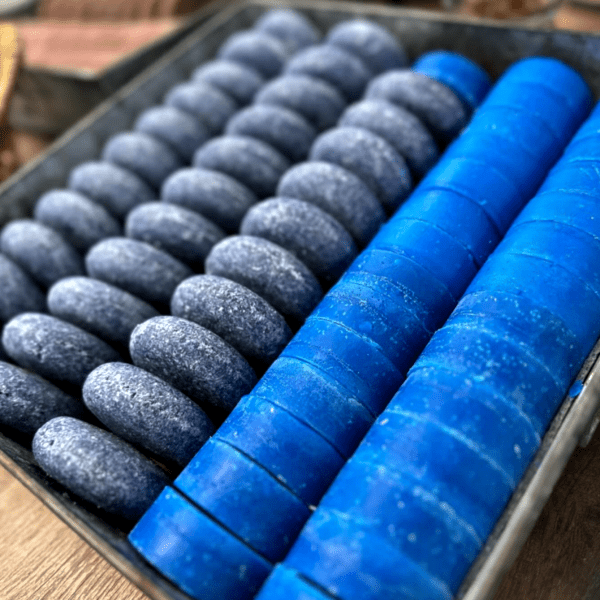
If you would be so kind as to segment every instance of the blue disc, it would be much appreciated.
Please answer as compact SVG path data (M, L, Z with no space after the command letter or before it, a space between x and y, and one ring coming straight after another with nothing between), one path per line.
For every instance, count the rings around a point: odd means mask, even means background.
M289 568L283 563L279 563L275 567L261 588L255 600L276 600L284 597L289 600L331 600L331 596L325 593L319 588L313 585L306 579L299 576L298 572L293 569Z
M43 292L27 273L8 257L0 254L0 288L2 292L0 296L0 324L8 321L15 316L23 312L44 312L46 308L46 300Z
M317 30L311 22L298 11L290 9L282 9L276 10L272 9L261 15L254 24L254 29L260 32L264 32L281 40L285 43L289 50L293 52L316 43L320 36Z

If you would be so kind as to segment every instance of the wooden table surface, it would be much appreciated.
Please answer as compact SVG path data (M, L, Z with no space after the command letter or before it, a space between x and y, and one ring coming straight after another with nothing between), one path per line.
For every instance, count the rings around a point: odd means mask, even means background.
M0 467L0 600L148 600L146 596L126 580L8 473ZM531 535L504 581L494 600L598 600L600 596L600 431L588 446L574 453ZM600 32L600 13L567 5L555 17L555 27Z

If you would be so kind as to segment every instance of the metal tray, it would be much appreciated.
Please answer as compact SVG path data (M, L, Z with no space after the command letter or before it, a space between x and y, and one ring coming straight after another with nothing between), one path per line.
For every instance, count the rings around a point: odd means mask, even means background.
M10 219L28 214L35 200L47 189L65 184L69 170L84 160L96 158L107 138L114 133L129 128L140 111L161 100L165 92L178 81L185 79L198 64L210 58L226 37L237 30L249 27L262 12L281 3L255 0L231 5L214 16L151 67L95 110L62 137L42 155L0 186L0 225ZM600 94L600 37L577 33L516 29L505 24L479 23L432 13L370 4L314 1L290 3L293 8L301 10L324 31L341 20L354 16L365 16L381 23L400 38L412 58L431 49L444 48L461 52L483 65L494 76L498 76L513 60L532 55L554 56L575 67L591 86L597 98ZM576 397L566 397L543 441L542 446L457 595L467 600L489 600L531 529L575 447L589 438L596 424L600 401L600 342L588 358L579 376L584 388ZM34 462L26 438L3 429L0 433L0 462L93 547L154 600L184 600L189 597L177 590L137 555L127 541L127 525L70 496L59 484L47 478Z

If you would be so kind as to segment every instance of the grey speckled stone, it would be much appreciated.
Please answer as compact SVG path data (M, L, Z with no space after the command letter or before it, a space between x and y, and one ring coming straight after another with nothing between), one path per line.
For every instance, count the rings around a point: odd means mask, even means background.
M319 280L327 284L333 284L348 267L358 252L352 238L339 222L316 206L303 201L290 198L273 198L258 204L249 211L244 219L240 230L240 234L264 238L288 250L303 262Z
M359 247L364 247L375 234L385 219L385 214L379 202L364 182L351 172L337 165L321 162L307 162L292 167L282 178L277 189L277 196L296 198L317 206L335 218L353 237Z
M50 312L55 316L81 328L97 336L108 343L114 345L120 350L128 348L130 334L137 325L146 320L159 314L155 309L138 298L126 292L104 282L86 277L71 277L59 281L50 288L47 299Z
M83 385L83 398L86 406L106 427L124 440L148 450L162 459L183 466L190 460L214 431L214 426L203 411L192 400L157 377L133 365L122 363L107 363L92 371Z
M226 129L226 134L252 137L263 141L272 146L294 163L305 159L318 132L304 118L295 112L283 107L261 104L257 104L238 112L228 123Z
M130 353L135 364L166 381L206 408L212 407L222 411L230 411L244 394L248 393L256 383L256 375L245 359L232 347L215 334L196 324L180 318L169 316L152 318L135 328L130 341Z
M84 422L68 417L59 417L50 421L37 431L33 441L33 451L35 459L45 472L76 495L106 511L128 520L137 520L146 511L168 482L163 471L131 446L114 435Z
M396 39L383 27L371 21L359 19L342 22L335 26L328 32L325 41L354 54L363 60L373 73L378 74L384 71L406 67L409 63L407 55Z
M182 158L168 145L144 133L138 132L125 132L117 134L109 139L102 152L102 159L127 169L140 177L155 188L159 189L165 179L173 172L183 166Z
M118 218L122 219L136 205L156 198L156 194L150 186L143 180L130 171L107 162L92 162L82 163L71 171L68 182L69 188L82 194L101 205Z
M280 178L290 165L289 161L271 146L259 140L250 137L240 136L223 136L210 141L196 152L193 162L194 166L206 169L210 169L224 173L232 177L253 191L260 199L273 194Z
M456 95L447 87L439 82L420 73L406 69L391 71L379 76L370 82L365 95L366 99L383 99L407 109L412 112L424 122L434 136L442 142L446 142L456 136L467 123L468 116L462 103Z
M10 364L0 361L0 422L16 430L33 435L38 428L51 419L58 416L65 416L82 417L85 412L83 402L66 394L44 379L35 374Z
M387 140L405 159L409 167L416 176L422 176L430 169L437 160L439 155L437 146L431 134L419 119L406 109L384 100L373 99L362 101L351 106L345 111L339 122L340 127L360 127L368 130Z
M204 267L204 261L211 248L225 236L224 232L210 221L204 217L183 207L163 202L155 202L137 206L129 215L126 222L126 234L131 238L146 242L157 248L166 252L198 272L202 271Z
M271 10L263 14L254 24L254 29L258 31L263 31L283 41L290 51L294 52L300 49L311 45L317 43L320 36L315 27L301 14L295 10L287 9L282 9L278 10Z
M210 136L208 129L194 117L180 109L172 106L157 106L146 110L137 119L134 127L136 131L150 135L172 147L186 163L191 162L193 154Z
M321 45L308 48L295 55L285 66L285 74L295 74L308 75L325 81L337 88L350 103L359 99L373 74L361 59L343 49L330 45Z
M239 107L232 97L210 84L202 81L189 81L175 86L167 93L164 101L165 105L175 107L188 113L201 121L211 135L217 135L222 131L226 123Z
M21 366L32 371L52 381L69 383L77 386L82 385L89 372L101 364L119 360L120 356L113 348L95 336L71 324L52 316L35 313L23 313L10 321L5 325L2 336L2 343L7 354Z
M253 68L266 78L272 78L280 73L288 57L288 52L284 43L280 40L270 35L256 31L242 31L232 34L218 51L218 58L240 63Z
M67 276L84 274L83 260L74 247L66 241L56 232L47 226L32 220L15 220L6 225L0 234L0 250L15 262L39 284L46 289L56 281Z
M192 275L191 269L166 253L143 242L126 238L110 238L99 243L90 250L85 259L86 267L89 275L129 292L147 302L168 306L173 291L182 280Z
M55 230L66 240L81 252L87 251L92 245L105 238L120 235L122 230L119 222L106 211L103 207L77 192L69 190L53 190L44 194L38 201L34 210L35 219Z
M254 101L255 105L262 104L280 106L287 108L301 115L320 131L333 127L346 107L346 101L339 91L332 85L315 77L311 77L307 75L283 75L268 83L257 93Z
M230 95L240 106L244 106L250 103L258 90L264 83L264 78L254 69L249 66L227 60L213 60L199 67L193 72L192 77L193 81L202 81L211 85Z
M365 129L350 127L338 127L321 135L312 146L309 157L313 161L320 161L339 165L358 176L374 193L388 214L393 213L407 197L412 187L412 179L405 161L385 139Z
M218 335L230 344L252 364L257 364L263 367L268 366L279 354L291 338L291 331L282 316L265 300L244 286L224 278L210 275L201 275L187 279L179 285L171 299L171 311L173 315L195 322Z
M197 168L180 169L166 180L161 191L161 199L165 202L182 206L202 215L209 219L226 232L237 232L241 221L247 210L259 200L252 191L233 178L223 173L216 171Z
M308 268L291 253L270 241L250 236L233 236L222 241L213 248L206 261L205 269L208 274L217 275L230 279L247 287L263 298L295 325L305 319L315 307L322 297L323 293L318 281Z
M13 261L0 253L0 325L23 312L43 312L47 309L45 295L35 282Z

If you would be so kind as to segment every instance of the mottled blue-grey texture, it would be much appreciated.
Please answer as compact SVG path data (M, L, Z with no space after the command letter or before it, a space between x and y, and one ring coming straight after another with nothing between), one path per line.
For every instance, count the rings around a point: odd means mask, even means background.
M383 27L371 21L359 19L342 22L330 29L325 39L327 43L337 46L361 58L374 74L378 74L384 71L401 68L408 66L408 58L403 48L399 45L397 40Z
M175 107L188 113L201 121L211 135L216 135L220 133L228 120L239 107L232 97L211 84L201 81L190 81L173 86L165 98L165 105Z
M187 320L171 316L164 316L151 319L135 328L130 341L130 354L135 365L159 377L187 395L203 407L228 412L234 407L242 396L250 391L256 382L256 374L245 359L236 350L217 335L198 325Z
M18 364L54 382L62 382L80 386L91 371L102 363L120 360L120 356L113 348L95 336L69 323L63 321L53 316L36 313L24 313L14 318L5 325L2 336L2 343L7 354Z
M156 189L159 189L164 180L173 172L183 166L182 158L171 147L149 135L139 132L124 132L111 137L105 146L102 153L102 159L122 167L137 175Z
M284 43L280 40L270 35L256 31L241 31L231 35L221 47L217 54L218 58L240 63L254 69L267 79L274 77L280 73L288 57L288 52Z
M385 100L372 99L362 101L351 106L345 111L339 121L339 127L360 127L368 130L380 136L389 142L406 161L413 174L418 177L424 175L433 165L437 161L439 154L436 143L429 131L417 117L403 107L395 105Z
M254 103L285 107L301 115L320 131L333 127L346 107L346 101L339 91L332 85L320 79L306 75L290 75L283 75L268 83L257 93Z
M37 429L54 417L65 416L82 417L85 412L83 402L68 395L44 379L33 373L22 369L16 366L0 361L0 423L27 434L33 435Z
M202 215L227 232L237 232L241 221L247 210L259 200L252 191L232 177L217 171L198 168L180 169L166 180L161 191L161 198L164 202L182 206Z
M232 177L253 191L260 199L274 194L279 179L290 166L289 162L283 155L268 144L254 138L242 136L222 136L209 141L195 153L193 162L194 166L224 173Z
M8 257L0 254L0 325L23 312L43 312L47 309L45 295L39 287L24 270Z
M211 136L208 129L196 118L180 109L173 106L157 106L146 110L137 119L134 127L136 131L150 135L172 147L186 163L190 163L194 152L201 145Z
M267 240L250 236L232 236L222 241L213 248L206 261L205 268L207 273L224 277L247 287L263 298L284 316L290 319L292 324L297 324L303 321L315 307L323 295L322 289L317 279L306 266L290 252Z
M183 281L175 291L171 301L171 311L173 315L195 322L218 335L232 346L253 365L268 366L279 354L291 338L292 333L285 320L268 302L246 287L230 280L212 275L199 275Z
M323 162L312 161L299 164L288 170L282 178L277 188L277 196L296 198L317 206L335 218L352 236L359 247L363 247L368 243L385 220L385 214L378 200L368 187L359 177L340 166Z
M226 134L252 137L263 141L269 144L289 159L292 163L304 160L308 154L312 143L317 135L315 128L299 114L283 107L263 104L254 105L236 113L229 121L226 128Z
M47 226L32 220L23 219L13 221L6 225L0 234L0 251L10 258L16 263L39 284L44 288L48 288L56 281L67 276L84 274L83 260L77 250L59 234Z
M322 283L333 284L348 267L358 252L351 236L337 220L316 206L303 201L290 198L273 198L259 203L248 212L242 223L240 230L240 234L264 238L288 250L303 262Z
M125 229L128 237L142 241L168 253L197 272L203 270L204 261L211 248L225 236L224 232L208 219L199 214L181 206L164 202L154 202L137 206L127 217Z
M293 52L316 43L320 37L318 32L314 26L302 15L298 12L290 9L268 10L254 23L254 29L258 31L263 31L283 41L291 52Z
M162 470L130 445L111 433L79 420L68 417L58 417L48 422L38 430L33 440L33 452L35 460L48 475L79 497L110 513L131 521L139 519L169 481Z
M92 161L83 163L72 170L68 180L68 187L88 197L92 200L103 206L115 217L123 219L130 210L138 204L152 200L156 198L156 192L142 179L130 171L108 162Z
M331 84L342 93L346 100L351 102L359 99L373 74L366 66L362 60L347 51L332 45L320 45L308 48L296 54L285 66L285 74L293 74L306 75L321 79Z
M98 204L77 192L69 190L51 190L43 195L38 201L34 210L34 218L38 221L57 231L68 242L81 252L85 252L93 245L102 239L122 234L120 224L108 211Z
M86 406L108 429L126 441L149 451L166 461L183 466L189 461L214 431L214 426L201 408L185 395L157 377L133 365L118 362L103 364L90 373L83 386L83 398Z
M313 161L320 161L338 165L357 175L372 191L388 214L392 213L407 197L412 187L412 179L405 161L385 139L363 128L347 127L338 127L320 135L311 148L309 159Z
M202 81L211 85L226 93L234 99L240 106L244 106L250 103L258 90L264 83L264 78L254 69L246 65L228 60L219 60L218 59L206 63L195 70L192 75L193 81Z
M144 242L126 238L110 238L99 243L90 250L85 259L87 272L92 277L104 281L128 292L147 302L155 303L161 306L167 305L174 290L181 281L194 273L190 268L168 254Z
M402 107L412 112L421 119L435 137L442 142L447 142L458 134L467 123L468 116L463 104L450 88L435 80L415 71L405 69L391 71L377 77L370 82L365 95L366 99L383 99Z
M138 324L159 314L153 307L131 294L102 281L85 277L71 277L60 280L49 289L47 300L51 314L83 329L121 350L128 348L130 334Z

